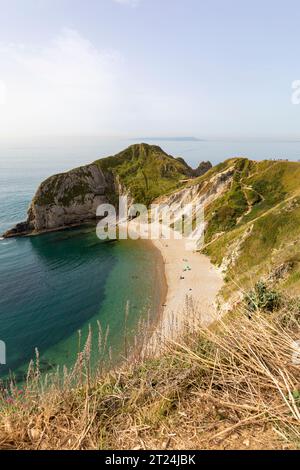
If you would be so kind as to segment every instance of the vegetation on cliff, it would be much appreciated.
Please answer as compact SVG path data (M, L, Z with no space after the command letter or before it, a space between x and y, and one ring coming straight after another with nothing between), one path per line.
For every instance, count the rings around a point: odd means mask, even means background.
M137 144L129 147L117 155L101 159L96 162L104 173L111 172L118 177L120 181L129 192L136 202L148 205L157 197L179 187L181 181L192 175L193 170L187 165L183 159L177 159L165 153L160 147L146 144Z
M193 171L182 159L176 159L166 154L160 147L146 144L137 144L129 147L116 155L100 159L94 162L111 181L112 176L123 185L124 189L130 192L135 201L139 203L149 204L155 198L171 189L177 188L180 180L192 175ZM85 195L90 192L90 188L86 179L91 176L90 169L91 164L74 169L69 172L56 175L51 177L43 183L45 189L39 192L35 199L35 203L41 206L54 204L58 202L64 206L68 206L78 198L83 200ZM57 198L61 188L68 177L77 179L74 184L68 184L65 188L58 201ZM111 192L114 188L110 188Z
M256 162L245 159L231 159L202 177L202 181L208 180L212 173L232 167L234 172L232 181L229 189L208 206L206 212L207 228L205 238L204 252L210 256L213 262L223 267L226 271L227 285L223 292L228 295L233 291L241 288L245 289L262 276L272 276L281 265L283 273L281 277L277 275L275 280L292 293L300 293L300 259L299 250L300 228L300 164L295 162L279 161L266 161Z
M64 173L53 175L41 183L33 199L28 212L27 221L18 225L3 235L9 237L57 229L86 222L96 218L96 210L100 204L108 202L117 206L119 194L127 193L134 202L148 205L157 197L181 187L187 180L205 172L212 166L209 162L202 163L195 171L189 167L182 158L174 158L163 151L160 147L146 144L135 144L114 156L100 159L91 164L79 167Z

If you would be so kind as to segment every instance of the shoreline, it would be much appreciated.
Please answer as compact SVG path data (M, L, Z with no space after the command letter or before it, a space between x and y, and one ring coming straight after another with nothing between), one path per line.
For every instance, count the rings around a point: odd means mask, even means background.
M165 285L158 314L150 334L144 353L152 355L160 351L163 344L168 341L177 339L185 330L194 328L212 323L218 316L216 305L217 296L223 284L223 278L219 270L212 264L207 256L195 251L187 251L185 247L185 240L166 240L161 238L156 240L148 240L160 253L163 263Z
M219 270L212 264L207 256L195 251L190 251L185 248L186 240L173 238L169 239L161 238L157 239L143 239L147 244L151 243L151 249L157 251L156 271L158 279L155 285L159 284L159 291L158 310L154 318L148 323L147 332L142 345L142 354L154 354L160 350L162 343L171 340L176 340L184 330L211 323L217 318L216 302L218 293L223 285L223 278ZM74 224L63 227L25 234L14 234L3 239L21 236L34 236L54 232L95 225L95 221L91 220L78 224ZM131 222L131 229L135 230L135 224ZM143 224L139 224L141 229Z
M40 230L30 230L17 232L16 226L8 230L1 235L1 238L6 239L15 238L19 238L34 237L46 234L70 230L74 228L86 227L89 226L93 227L97 225L97 219L91 219L89 220L57 227ZM25 223L26 222L21 222L20 225Z

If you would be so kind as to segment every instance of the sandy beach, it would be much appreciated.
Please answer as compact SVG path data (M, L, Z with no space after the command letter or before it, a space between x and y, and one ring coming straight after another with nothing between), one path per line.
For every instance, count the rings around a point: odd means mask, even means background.
M154 240L149 240L160 252L163 259L163 265L165 270L166 290L165 298L162 303L160 314L148 345L151 350L159 348L159 344L163 341L172 339L175 340L188 326L192 327L200 324L207 325L216 319L217 315L216 303L217 295L223 284L223 279L221 274L217 268L211 263L208 257L195 251L186 250L186 239L175 239L173 235L170 239L161 238ZM143 230L141 223L139 226L140 234ZM131 229L135 226L131 223Z
M186 326L200 324L207 325L215 319L217 314L215 302L219 291L223 284L222 274L213 266L208 257L197 252L189 251L186 250L185 240L168 240L160 239L151 241L156 248L160 251L164 261L165 272L167 287L166 299L162 307L159 323L154 334L159 335L164 339L175 339L178 334L181 333Z

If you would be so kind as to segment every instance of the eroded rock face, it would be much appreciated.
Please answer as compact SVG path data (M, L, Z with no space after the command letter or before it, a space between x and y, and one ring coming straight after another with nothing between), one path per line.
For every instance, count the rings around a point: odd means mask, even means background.
M30 225L27 223L29 222L23 222L19 223L14 227L3 234L4 238L15 237L24 235L28 234L31 230Z
M97 207L101 204L110 202L111 198L121 189L110 172L105 174L97 164L92 164L84 167L77 168L66 173L55 175L44 181L39 187L33 199L29 209L27 221L18 225L4 235L5 237L21 235L32 232L39 232L58 229L87 222L96 218Z
M36 194L29 209L28 216L28 221L34 230L38 231L42 230L71 225L77 223L81 223L95 218L98 205L108 202L108 196L109 190L115 191L114 182L105 177L102 171L95 163L87 166L72 170L64 174L53 176L45 181L38 189Z
M199 166L194 170L193 171L193 175L197 177L204 175L207 172L212 168L212 166L211 162L208 161L204 162L204 161L199 164Z
M196 205L202 205L207 206L229 189L232 182L235 168L231 167L224 171L216 174L206 181L199 184L194 184L167 196L163 196L155 201L157 203L166 204L175 212L178 207L187 204L193 203Z

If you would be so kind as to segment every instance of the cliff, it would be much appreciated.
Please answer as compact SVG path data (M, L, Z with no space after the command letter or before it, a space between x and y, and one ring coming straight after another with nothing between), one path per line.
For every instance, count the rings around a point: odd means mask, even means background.
M116 204L120 194L127 194L133 201L148 205L159 196L182 186L182 180L193 177L193 171L183 159L176 159L164 152L160 147L144 144L133 145L116 155L98 160L91 164L74 169L64 173L52 176L40 184L29 208L27 220L19 224L3 235L6 237L10 237L60 229L71 226L79 225L96 219L96 208L103 203L109 203Z
M32 201L28 211L28 217L26 222L19 224L4 235L7 236L21 235L31 232L39 232L49 230L54 230L75 224L79 224L95 218L96 208L100 204L108 201L108 195L112 192L117 191L116 183L109 173L105 174L96 163L75 169L65 173L52 176L43 182L39 187Z

